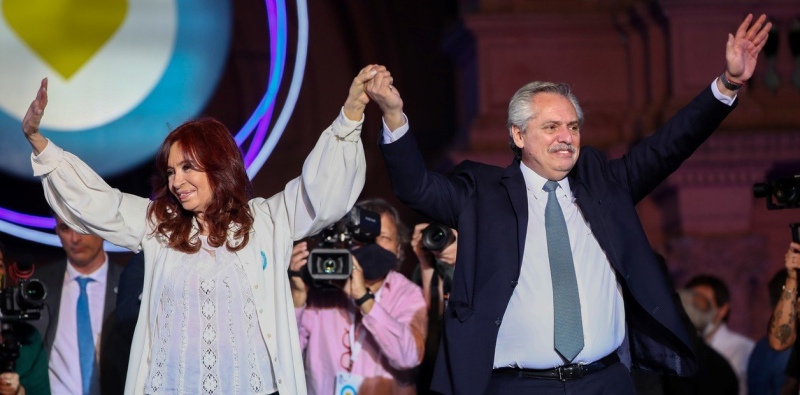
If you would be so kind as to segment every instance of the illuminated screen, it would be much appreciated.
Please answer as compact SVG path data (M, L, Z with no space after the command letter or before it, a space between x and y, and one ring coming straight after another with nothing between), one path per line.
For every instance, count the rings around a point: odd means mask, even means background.
M65 149L77 155L102 176L113 176L150 160L168 132L166 125L178 125L199 115L216 89L226 61L231 38L232 12L230 2L216 0L0 0L0 48L4 70L0 75L0 167L4 172L24 179L31 178L30 146L22 136L20 125L41 78L47 75L49 102L41 129L46 136ZM265 0L270 56L267 87L258 106L235 137L244 152L249 177L253 178L264 164L282 134L294 108L301 85L307 50L308 32L306 1L296 0L297 32L290 32L285 0ZM52 232L54 219L26 214L0 207L0 231L22 238L60 247L58 239ZM287 97L280 103L277 98L282 84L289 87ZM289 34L296 34L297 48L286 49ZM294 70L285 70L287 63L294 63ZM115 246L107 245L109 251L122 251ZM296 57L293 62L286 62L289 54Z

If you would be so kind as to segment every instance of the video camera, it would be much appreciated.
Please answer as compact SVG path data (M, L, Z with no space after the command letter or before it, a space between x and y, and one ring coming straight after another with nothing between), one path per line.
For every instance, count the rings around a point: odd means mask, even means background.
M0 372L15 372L16 361L19 356L19 338L16 327L18 322L36 320L40 318L47 292L43 283L36 279L29 279L33 272L33 258L24 254L15 264L6 265L6 274L3 287L0 291L0 311L3 315L0 319L0 333L2 333L2 342L0 342Z
M800 208L800 174L795 174L788 177L780 177L764 183L757 183L753 185L753 195L757 198L766 198L767 209L772 210ZM791 223L790 226L793 242L800 243L800 223Z
M3 321L23 321L38 320L41 316L41 312L47 292L43 283L36 279L29 279L33 272L33 258L24 254L15 264L8 265L6 269L7 275L2 289L0 289L0 309Z
M352 258L348 249L355 243L374 243L381 230L380 214L357 207L354 207L349 213L336 223L324 229L315 237L317 241L316 246L310 253L307 265L309 276L314 280L343 280L348 279L352 271Z
M767 210L773 210L791 208L800 208L800 174L796 174L790 177L782 177L770 182L758 183L754 184L753 189L753 195L757 198L766 198Z

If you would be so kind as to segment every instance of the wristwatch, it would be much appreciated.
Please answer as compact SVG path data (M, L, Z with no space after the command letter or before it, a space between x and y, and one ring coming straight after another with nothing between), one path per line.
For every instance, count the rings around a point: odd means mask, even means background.
M737 83L735 83L727 79L726 74L727 73L723 72L720 77L721 82L727 89L735 91L739 89L742 85Z
M361 306L367 301L376 297L368 287L366 287L366 293L361 297L355 300L354 303L359 307Z

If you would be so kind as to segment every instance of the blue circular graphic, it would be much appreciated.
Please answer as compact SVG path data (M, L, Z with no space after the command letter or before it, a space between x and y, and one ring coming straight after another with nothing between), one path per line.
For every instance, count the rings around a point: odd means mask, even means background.
M231 5L228 1L208 0L178 0L176 4L178 20L173 54L161 79L141 103L124 116L101 126L76 132L66 133L42 128L43 134L64 149L78 156L102 176L114 175L132 168L151 158L169 131L169 126L174 127L195 116L201 111L215 91L227 57L231 33ZM1 165L3 170L19 177L32 178L29 143L21 135L20 128L21 120L0 111L0 137L4 143L0 147L0 157L4 158ZM32 100L39 79L31 78L31 92L15 92L15 94L28 94Z
M43 132L57 144L80 157L101 175L112 175L129 169L151 158L169 130L198 114L215 90L226 60L230 37L231 10L229 3L210 0L178 0L178 26L174 53L162 78L143 102L128 114L103 126L75 133L50 133L43 128ZM305 0L296 0L296 49L287 52L288 20L285 0L266 0L270 45L270 62L268 87L259 105L235 137L245 153L248 176L252 179L267 160L284 131L294 109L302 83L308 47L308 12ZM52 230L54 226L53 218L35 216L0 208L0 232L48 245L61 246L56 235L31 228ZM0 148L0 154L15 165L13 173L31 179L29 144L21 137L19 120L0 112L0 136L11 133ZM279 106L276 96L283 80L288 53L295 56L293 68L285 100ZM106 243L106 251L126 251L118 247ZM113 130L122 131L113 135Z

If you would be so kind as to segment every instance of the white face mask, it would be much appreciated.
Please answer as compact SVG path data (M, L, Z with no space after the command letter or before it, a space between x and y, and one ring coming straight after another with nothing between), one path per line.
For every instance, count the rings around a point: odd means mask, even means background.
M711 334L716 330L717 330L722 322L720 322L715 324L710 322L703 328L702 332L704 338L705 337ZM711 309L711 313L712 311L715 315L716 314L716 310L715 309ZM712 315L711 317L712 321L714 319L714 315Z
M717 325L713 324L714 318L718 311L712 306L710 302L700 295L690 290L683 289L678 291L683 306L690 320L699 333L705 336L715 330ZM696 300L696 298L702 298L702 300Z

